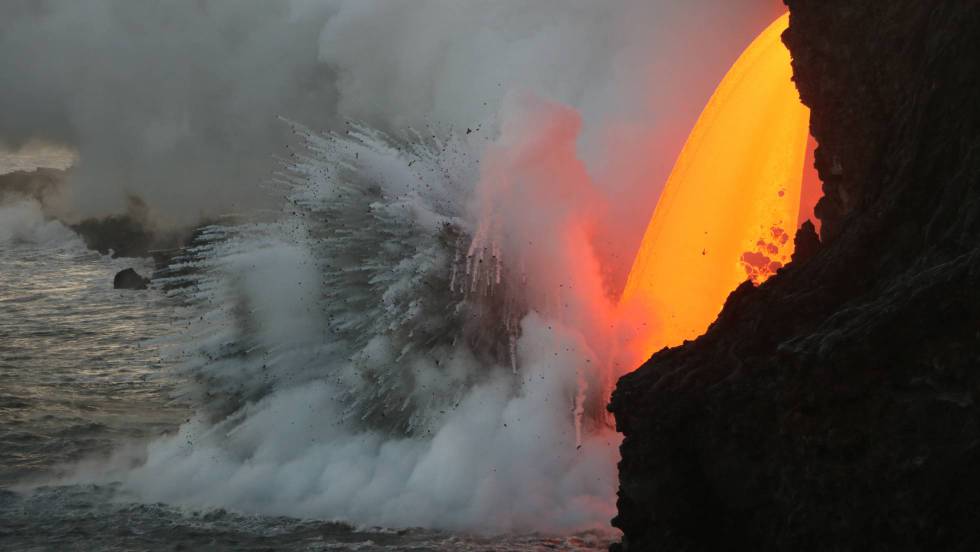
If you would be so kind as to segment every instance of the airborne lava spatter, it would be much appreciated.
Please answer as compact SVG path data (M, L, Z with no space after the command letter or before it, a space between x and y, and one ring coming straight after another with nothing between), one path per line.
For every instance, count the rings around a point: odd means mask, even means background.
M789 260L793 248L792 233L796 229L808 132L809 111L801 102L792 80L791 57L780 38L789 21L788 13L775 21L747 48L719 85L690 135L667 182L636 257L620 302L621 324L637 328L630 321L656 319L649 329L631 330L629 351L640 361L662 347L675 345L701 334L719 312L728 293L748 278L759 284Z

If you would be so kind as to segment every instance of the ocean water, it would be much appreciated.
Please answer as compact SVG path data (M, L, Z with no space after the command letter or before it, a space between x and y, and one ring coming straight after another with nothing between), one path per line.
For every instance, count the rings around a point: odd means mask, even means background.
M184 322L180 310L161 290L125 291L112 289L112 275L129 265L146 274L153 268L148 260L114 259L88 251L66 228L35 227L32 234L0 243L0 550L203 550L597 550L606 548L610 538L601 532L559 536L529 534L480 536L419 529L362 527L332 521L241 513L222 509L199 509L142 502L115 483L73 483L70 476L78 462L97 463L118 448L171 433L190 416L191 407L177 395L178 383L157 342Z
M76 485L38 488L27 495L0 489L0 549L23 551L130 551L197 551L263 551L286 550L309 551L424 551L517 552L562 550L577 551L604 550L608 545L608 538L597 532L563 536L522 535L480 536L454 534L421 529L360 528L344 523L283 517L246 515L217 509L203 511L183 509L161 504L146 504L130 502L120 497L113 486Z
M152 291L119 292L111 287L114 272L130 264L145 274L150 268L145 261L114 260L84 249L63 227L64 233L39 242L15 241L0 244L0 423L0 484L8 485L58 471L71 463L125 441L148 438L174 428L188 408L169 396L172 387L153 339L165 334L174 322L174 313L163 297Z

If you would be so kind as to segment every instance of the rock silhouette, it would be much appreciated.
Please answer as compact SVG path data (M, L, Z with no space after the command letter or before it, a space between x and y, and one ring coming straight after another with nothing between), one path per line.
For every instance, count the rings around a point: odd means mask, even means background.
M717 321L698 340L658 353L636 371L621 378L610 405L623 439L617 518L612 522L625 533L619 550L973 550L980 547L980 259L980 5L976 2L922 2L918 0L788 0L792 23L783 38L793 54L795 79L803 100L812 110L811 131L819 143L815 161L826 191L815 212L822 222L820 241L810 227L796 237L800 255L763 286L742 285L729 298Z
M150 280L137 273L133 268L127 268L117 273L114 278L113 285L115 289L138 290L146 290Z

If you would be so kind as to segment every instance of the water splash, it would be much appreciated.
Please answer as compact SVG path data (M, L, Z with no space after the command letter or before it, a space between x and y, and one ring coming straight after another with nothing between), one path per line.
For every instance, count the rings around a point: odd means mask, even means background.
M510 267L508 250L492 242L474 248L473 192L483 178L474 146L458 135L445 141L424 138L396 139L354 124L346 133L323 135L292 125L307 147L290 155L272 187L289 201L283 217L275 222L208 228L161 282L174 298L199 310L171 346L183 359L189 385L184 392L202 406L175 436L151 444L144 465L123 475L127 488L148 500L352 521L356 523L496 531L605 528L613 510L617 437L604 426L582 429L583 366L594 356L579 330L527 304L524 287L537 275Z

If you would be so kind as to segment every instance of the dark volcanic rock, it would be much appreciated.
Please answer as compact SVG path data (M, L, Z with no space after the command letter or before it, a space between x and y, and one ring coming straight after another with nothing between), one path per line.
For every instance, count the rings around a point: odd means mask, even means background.
M798 263L804 262L814 256L819 249L821 244L814 225L810 220L806 220L801 226L797 232L794 241L794 248L792 257L792 261Z
M114 278L113 285L115 289L140 290L147 289L150 280L142 276L132 268L127 268L117 273Z
M155 241L155 235L146 226L130 215L116 215L98 219L87 219L70 227L81 236L89 249L97 250L103 254L112 253L113 257L142 257L149 256L149 252Z
M166 265L169 261L194 235L196 228L174 228L166 231L156 228L148 222L151 218L148 208L143 201L136 197L130 197L126 214L86 219L76 224L70 225L72 229L81 236L87 247L103 254L111 253L113 257L154 257L159 267ZM203 222L200 227L207 226L208 222Z
M980 170L980 1L926 2L919 0L789 0L792 24L784 39L793 53L796 79L803 100L812 108L812 132L820 144L815 160L827 194L817 208L823 240L758 289L745 284L731 295L717 321L696 341L662 352L620 381L609 406L623 435L617 526L624 531L624 550L974 550L980 543Z

